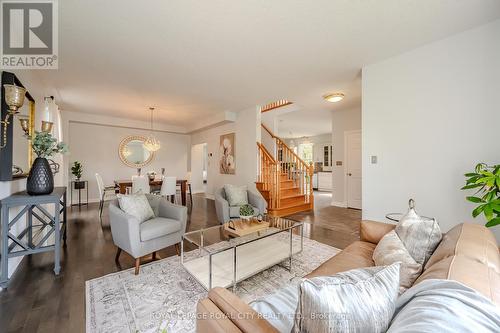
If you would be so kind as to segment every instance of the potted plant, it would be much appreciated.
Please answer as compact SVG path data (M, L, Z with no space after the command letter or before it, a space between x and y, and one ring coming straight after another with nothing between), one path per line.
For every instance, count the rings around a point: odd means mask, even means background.
M34 136L29 137L31 140L31 145L33 150L37 157L34 161L29 173L27 181L27 192L31 195L40 195L52 193L54 186L53 174L48 161L47 158L59 153L66 153L68 149L67 145L62 142L58 142L49 132L38 132L36 131Z
M466 184L461 190L476 189L475 195L466 197L467 200L479 205L471 212L474 218L483 213L487 221L485 225L487 227L492 227L500 224L500 165L496 165L490 166L484 163L480 163L475 166L475 171L470 173L466 173L465 176L467 179Z
M82 164L78 161L74 161L72 166L71 169L71 173L75 176L75 180L74 185L75 189L84 189L85 187L85 182L84 182L80 180L83 173L83 168Z
M240 209L239 214L240 212L240 218L248 220L252 218L254 214L254 210L252 206L248 204L245 204L241 206Z

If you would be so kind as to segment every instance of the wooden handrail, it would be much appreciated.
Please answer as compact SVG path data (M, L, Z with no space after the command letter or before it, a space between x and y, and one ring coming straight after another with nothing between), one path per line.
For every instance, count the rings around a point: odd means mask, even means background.
M272 156L267 150L264 146L264 145L258 142L257 141L257 145L260 149L268 158L269 159L275 164L276 164L276 161Z
M262 123L261 122L261 127L264 128L265 131L273 138L277 138L270 130L269 128Z

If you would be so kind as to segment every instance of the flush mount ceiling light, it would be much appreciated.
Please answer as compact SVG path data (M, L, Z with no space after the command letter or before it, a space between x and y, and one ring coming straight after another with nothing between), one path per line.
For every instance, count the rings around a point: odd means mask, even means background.
M346 96L342 93L331 93L333 94L328 94L323 96L323 97L325 100L333 103L341 101Z
M161 146L159 140L154 137L153 132L153 115L154 107L150 107L149 109L151 112L151 130L150 134L147 138L143 145L146 149L152 152L159 150Z

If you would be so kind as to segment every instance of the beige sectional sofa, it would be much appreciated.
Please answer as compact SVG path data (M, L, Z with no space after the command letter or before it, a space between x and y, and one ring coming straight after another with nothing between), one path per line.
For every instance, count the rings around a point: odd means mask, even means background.
M443 235L443 239L430 258L415 285L427 279L444 279L455 280L477 291L500 307L500 258L498 246L494 236L490 230L480 225L466 223L458 225ZM278 332L275 328L248 305L228 290L221 288L215 288L210 290L207 297L199 302L197 308L197 332L203 333L232 332L246 332L250 333L267 332ZM370 221L361 221L360 241L354 242L338 254L325 262L306 277L330 275L340 272L362 267L375 266L372 258L373 252L377 244L384 235L393 229L394 225Z

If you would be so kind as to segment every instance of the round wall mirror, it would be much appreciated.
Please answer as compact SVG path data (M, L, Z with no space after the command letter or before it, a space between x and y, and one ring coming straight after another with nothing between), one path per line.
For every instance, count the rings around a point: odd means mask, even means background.
M128 166L135 168L139 168L147 165L153 160L155 153L148 150L144 147L144 143L146 140L146 138L141 136L129 136L121 141L119 148L119 156L122 162Z

